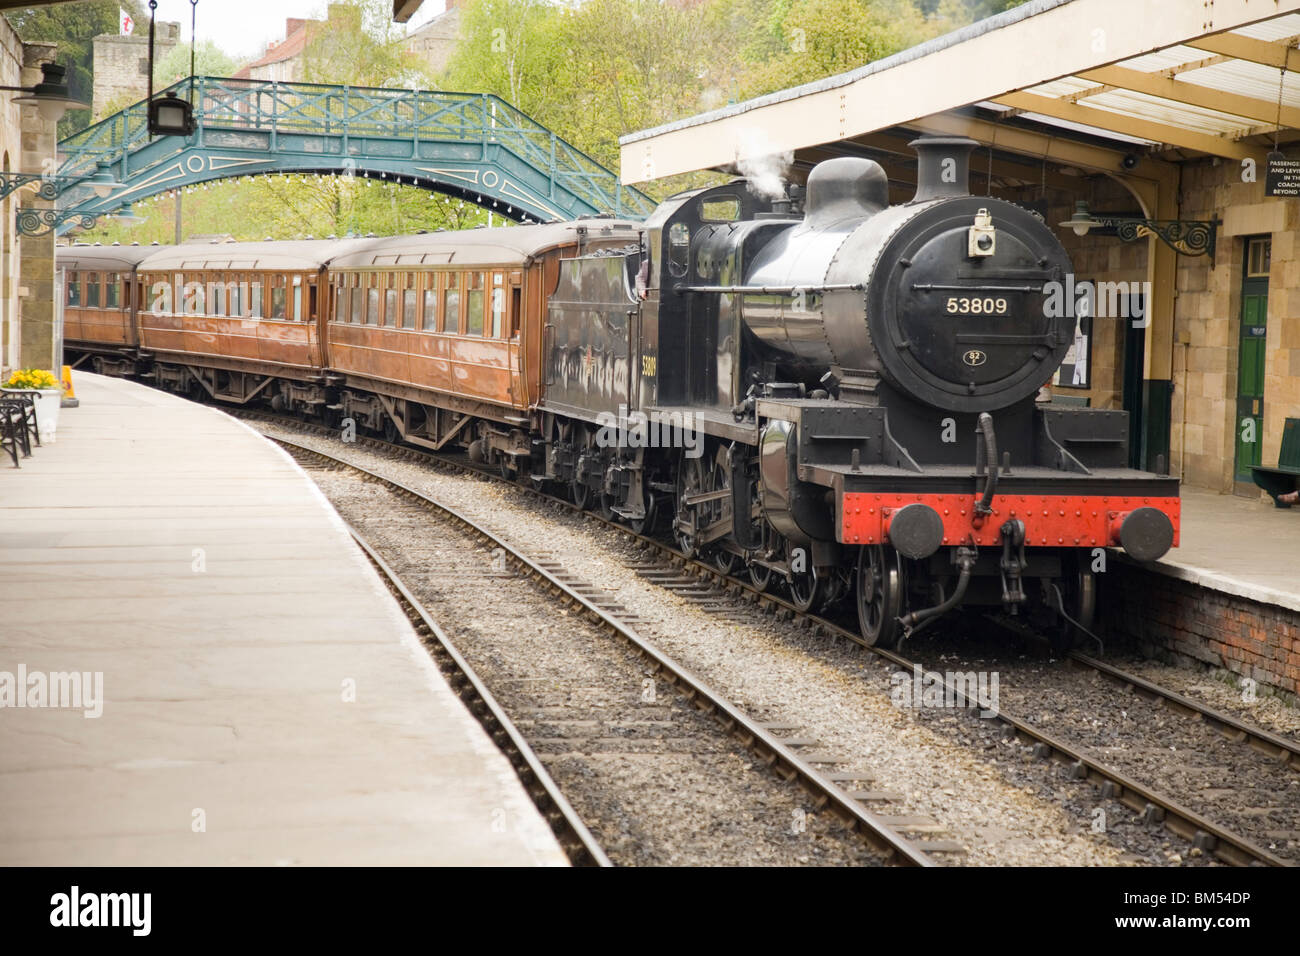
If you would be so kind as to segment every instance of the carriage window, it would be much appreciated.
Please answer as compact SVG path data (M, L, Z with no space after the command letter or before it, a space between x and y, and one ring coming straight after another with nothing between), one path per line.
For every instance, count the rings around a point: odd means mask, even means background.
M348 293L346 287L341 283L335 287L335 316L334 321L337 323L345 323L347 320L347 307L348 301L347 297Z
M350 319L351 323L360 325L363 321L363 297L364 293L362 289L358 287L353 287L350 291L351 296Z
M366 325L379 325L379 290L376 288L367 289Z
M470 273L470 286L467 291L467 309L466 334L482 336L484 320L484 293L483 289L484 279L483 273Z
M416 329L417 305L417 298L418 294L416 291L407 289L403 294L403 302L402 327L406 329Z
M69 306L78 307L81 303L81 286L80 273L69 273L67 277L66 290L66 304Z
M389 288L385 293L385 325L389 327L397 327L398 323L398 309L399 294L397 290Z
M203 284L198 277L191 275L185 281L183 285L185 295L184 304L184 313L190 315L204 315L206 298Z
M510 338L518 338L520 329L520 319L522 299L522 290L516 279L511 288L510 319Z
M221 316L225 314L223 289L221 283L211 280L208 284L208 290L209 314L217 316Z
M433 290L426 290L423 294L423 321L422 328L426 331L436 331L437 309L437 293ZM432 281L436 281L436 277L432 277Z
M260 318L264 316L263 305L263 287L262 280L257 278L252 278L249 284L249 316L255 318Z
M460 296L458 288L458 275L450 272L447 276L447 284L444 293L444 320L443 331L455 333L459 332L460 302Z
M87 307L95 308L99 306L100 302L99 291L99 275L96 273L88 273L85 290Z
M303 321L306 317L303 310L303 299L302 276L293 276L293 308L292 319L295 321Z
M276 276L271 279L272 285L270 298L271 302L271 309L270 318L282 320L286 318L287 298L284 283L284 277Z
M242 276L236 275L231 277L230 283L228 287L229 305L229 314L233 317L245 317L246 313L245 292L247 284Z
M491 304L492 311L491 336L498 339L501 335L504 322L505 308L505 301L504 276L500 273L494 273Z
M105 307L110 308L120 308L121 304L121 277L117 274L107 274L104 289Z

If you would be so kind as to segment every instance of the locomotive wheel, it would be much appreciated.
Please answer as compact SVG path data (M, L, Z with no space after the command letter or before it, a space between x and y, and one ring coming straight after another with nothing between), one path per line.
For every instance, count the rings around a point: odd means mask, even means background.
M575 479L569 483L569 489L570 497L574 504L581 510L588 510L592 502L593 494L590 488L584 483Z
M788 584L792 602L801 613L807 613L820 603L825 595L824 580L813 571L793 575Z
M772 583L773 571L768 567L752 561L749 565L750 581L761 592L767 591ZM774 545L774 530L764 521L762 527L762 545L757 553L765 557L776 555L777 549Z
M713 561L718 570L725 574L731 575L735 569L738 557L735 553L722 549L717 549L713 555Z
M625 522L635 534L645 534L647 530L653 527L655 521L657 509L657 500L653 494L646 493L644 503L644 517L640 519L629 519Z
M901 611L902 575L897 553L892 549L877 545L868 545L861 548L856 569L856 601L860 631L865 642L870 646L890 647L896 642L898 635L898 617Z
M591 509L597 494L584 482L578 476L569 482L569 492L571 499L578 508L585 511ZM574 444L581 445L584 454L589 454L593 443L593 438L591 433L585 429L580 429L575 435Z
M686 497L704 490L705 477L700 458L687 458L683 456L680 461L678 474L673 533L674 542L682 552L688 556L694 555L696 551L695 534L681 529L681 524L691 509L684 503Z

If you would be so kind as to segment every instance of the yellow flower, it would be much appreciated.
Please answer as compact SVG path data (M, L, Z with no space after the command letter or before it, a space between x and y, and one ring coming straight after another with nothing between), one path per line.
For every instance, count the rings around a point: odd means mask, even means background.
M26 369L15 371L2 387L12 389L46 389L59 387L59 383L52 373L43 369Z

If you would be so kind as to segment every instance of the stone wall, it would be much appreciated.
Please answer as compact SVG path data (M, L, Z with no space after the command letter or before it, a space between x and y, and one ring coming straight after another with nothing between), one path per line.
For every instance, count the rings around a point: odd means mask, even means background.
M1221 218L1214 265L1207 257L1179 256L1175 321L1175 391L1173 400L1172 459L1188 483L1223 492L1233 491L1239 334L1243 261L1247 237L1268 234L1272 239L1263 408L1262 463L1276 465L1284 419L1300 416L1300 248L1294 238L1300 223L1300 200L1265 197L1263 169L1257 170L1257 183L1242 182L1242 167L1232 162L1206 161L1183 166L1181 216L1190 219Z
M20 328L18 366L28 368L42 368L56 372L62 356L56 356L56 339L54 301L54 232L48 231L38 236L21 235L18 239L17 291ZM56 153L57 124L44 119L36 106L24 106L21 111L21 161L18 168L25 172L39 172L49 167ZM23 45L23 65L21 85L31 88L42 80L41 64L53 60L57 51L56 45L51 43L28 43ZM23 206L50 206L50 202L24 191Z
M124 36L105 34L94 38L93 57L94 89L92 107L96 119L146 97L148 82L148 27L145 23L133 36ZM155 62L159 61L180 42L180 23L159 21L156 25L155 40Z
M19 361L18 283L17 278L18 261L15 221L15 208L23 194L12 194L0 202L0 380L6 378ZM12 102L19 93L0 93L0 168L8 172L19 171L21 162L21 108ZM0 85L19 86L22 79L22 44L6 19L0 16Z

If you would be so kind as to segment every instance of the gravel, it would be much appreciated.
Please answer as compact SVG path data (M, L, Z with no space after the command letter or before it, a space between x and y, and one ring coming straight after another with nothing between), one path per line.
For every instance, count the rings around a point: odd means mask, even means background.
M577 613L556 605L554 595L532 579L504 567L490 549L450 521L352 473L320 471L312 474L335 507L379 551L453 641L522 731L614 863L628 865L878 865L882 858L830 817L818 818L797 786L779 779L705 716L652 677L644 664L622 643Z
M532 555L553 555L566 569L614 595L629 612L647 621L640 631L756 718L798 726L798 736L817 739L819 749L842 758L838 767L872 775L871 789L896 793L898 799L872 807L875 812L933 818L943 830L934 836L963 843L969 853L942 857L946 861L978 865L1109 865L1205 862L1190 845L1159 828L1149 829L1118 802L1103 802L1096 787L1067 779L1062 767L1047 768L1020 743L1002 741L998 723L951 711L894 707L888 671L855 646L797 628L756 611L743 612L739 623L720 618L641 578L625 565L644 559L619 532L569 512L543 506L516 488L472 476L448 474L376 451L259 423L263 430L362 464L463 510ZM691 819L698 808L673 796L661 811L679 821L688 811ZM565 620L543 629L542 652L572 625ZM784 823L797 808L815 822L811 809L785 805ZM690 801L699 792L689 786L681 792Z

